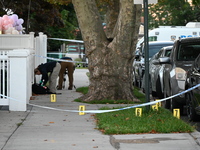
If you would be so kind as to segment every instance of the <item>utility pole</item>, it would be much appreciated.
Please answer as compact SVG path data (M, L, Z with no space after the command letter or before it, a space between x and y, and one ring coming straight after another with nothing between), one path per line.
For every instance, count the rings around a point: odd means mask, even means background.
M142 2L142 0L134 0L134 4L139 4L143 4L144 13L144 42L145 58L145 90L146 102L150 102L150 92L149 87L150 89L149 84L149 46L148 29L148 4L153 3L157 3L157 0L143 0L143 3ZM147 106L147 110L149 110L149 106Z
M144 46L145 54L144 52L145 56L145 75L144 73L145 77L145 92L146 102L150 102L150 98L149 85L149 45L148 30L148 0L143 0L144 14ZM145 107L148 109L146 110L149 110L149 106Z

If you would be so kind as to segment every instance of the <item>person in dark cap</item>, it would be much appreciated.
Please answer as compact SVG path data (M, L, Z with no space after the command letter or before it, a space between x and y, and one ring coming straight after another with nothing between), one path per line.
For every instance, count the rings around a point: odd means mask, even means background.
M42 76L41 80L40 85L45 86L48 81L49 81L49 88L51 93L52 91L52 94L56 94L56 88L57 80L61 67L60 63L59 63L55 61L51 61L53 62L48 62L40 65L36 68L34 70L35 75L42 75ZM50 75L47 74L50 73Z

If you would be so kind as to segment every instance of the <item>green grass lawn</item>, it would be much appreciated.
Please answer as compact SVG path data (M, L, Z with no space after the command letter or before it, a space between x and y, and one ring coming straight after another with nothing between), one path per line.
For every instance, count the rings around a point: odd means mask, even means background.
M97 129L101 131L102 133L107 134L129 134L154 133L177 133L192 132L196 129L194 127L179 119L173 116L173 115L170 111L160 107L159 106L158 110L154 110L150 109L147 111L146 107L142 107L142 111L141 116L137 116L136 117L135 108L128 109L117 111L105 113L95 114L95 118L97 123ZM134 88L134 92L133 90L134 95L137 99L141 100L141 104L145 102L145 95L138 91L140 90L136 88ZM110 100L105 100L101 101L98 101L90 102L92 105L93 103L97 104L98 102L102 104L115 104L119 102L118 101ZM83 87L76 90L79 92L83 92L81 93L86 94L88 90L88 87ZM124 100L118 103L131 104L130 103L130 101L126 101ZM100 109L103 109L101 110L115 109L117 108L114 108L105 107ZM78 98L76 101L81 102ZM132 104L136 105L138 104L134 103Z
M159 108L159 109L154 111L152 110L148 111L148 112L144 110L144 112L140 115L142 116L136 116L135 109L136 108L132 108L130 109L129 109L113 112L97 114L96 113L95 117L97 120L97 128L105 134L123 134L144 133L175 133L190 132L194 131L194 128L180 119L175 118L170 111L167 110L163 108ZM101 108L104 109L110 109L108 108Z

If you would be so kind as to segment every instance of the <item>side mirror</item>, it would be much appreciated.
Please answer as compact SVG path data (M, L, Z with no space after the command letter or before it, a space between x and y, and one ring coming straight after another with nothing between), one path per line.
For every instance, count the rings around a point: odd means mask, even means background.
M170 64L171 62L170 63L170 58L168 57L162 57L158 59L159 63L162 64Z
M157 60L153 60L152 63L155 65L166 64L170 64L170 58L168 57L162 57Z
M157 65L161 64L160 63L159 60L154 60L153 59L152 64Z

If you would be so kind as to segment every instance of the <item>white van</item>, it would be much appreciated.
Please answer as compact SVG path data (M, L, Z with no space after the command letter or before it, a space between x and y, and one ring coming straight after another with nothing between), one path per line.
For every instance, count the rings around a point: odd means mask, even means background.
M184 38L189 37L199 37L200 35L200 22L190 22L185 25L187 26L159 26L159 28L155 28L155 29L149 31L149 41L173 41ZM144 41L144 37L142 37L138 42L136 47L139 47L142 42Z

